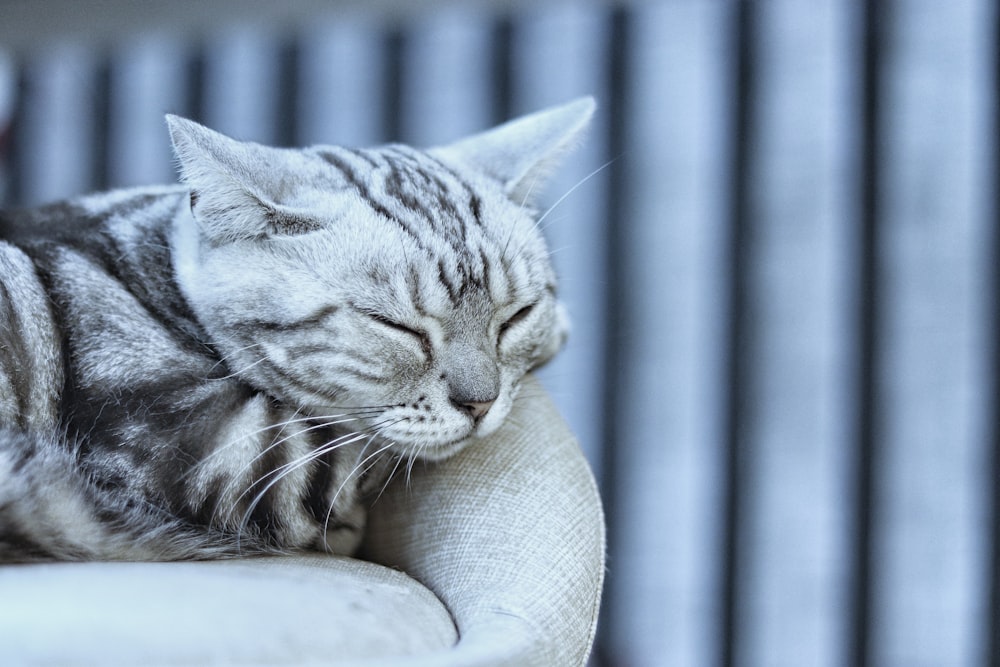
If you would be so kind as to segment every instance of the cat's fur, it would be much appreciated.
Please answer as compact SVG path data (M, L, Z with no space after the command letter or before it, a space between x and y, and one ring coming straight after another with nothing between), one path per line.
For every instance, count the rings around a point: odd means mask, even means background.
M364 524L364 494L381 489L392 472L419 459L440 460L497 428L509 412L523 375L558 351L566 332L548 253L529 202L552 166L580 137L594 109L586 99L516 120L445 147L423 151L397 144L363 151L324 146L295 151L239 142L177 117L167 119L185 186L118 191L0 216L0 562L46 559L174 559L311 548L347 553L357 546Z

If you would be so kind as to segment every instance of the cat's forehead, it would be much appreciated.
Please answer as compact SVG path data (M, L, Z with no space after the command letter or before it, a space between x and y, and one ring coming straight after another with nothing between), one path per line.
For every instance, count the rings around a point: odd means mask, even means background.
M398 243L396 236L432 256L444 259L446 264L480 264L483 252L490 253L499 242L534 234L530 209L513 205L498 185L483 175L443 161L428 153L403 145L391 145L372 149L350 149L335 147L316 147L312 154L329 166L343 205L349 206L354 214L369 221L367 231L379 230L387 244Z
M332 168L334 179L355 192L365 201L385 213L385 209L402 208L416 214L427 215L433 211L457 217L468 211L476 218L480 216L483 198L503 197L498 185L467 168L449 164L429 153L403 144L391 144L385 146L363 149L355 149L325 146L313 148L313 154Z
M433 310L450 310L483 300L488 303L512 298L514 292L550 279L544 242L533 221L532 211L511 201L499 185L485 176L406 145L390 145L371 149L355 149L322 146L311 149L312 155L329 168L342 207L328 229L331 256L341 256L344 247L353 247L354 259L335 266L326 265L325 271L351 271L353 279L369 285L377 293L407 294L413 292L426 294L429 304L438 304ZM365 266L365 272L353 272L350 266Z

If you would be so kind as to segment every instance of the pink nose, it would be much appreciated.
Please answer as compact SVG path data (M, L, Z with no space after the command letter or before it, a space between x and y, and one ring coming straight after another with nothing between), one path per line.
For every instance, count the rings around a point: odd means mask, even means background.
M477 402L464 402L458 405L465 410L477 421L483 418L488 412L494 403L494 399L489 401Z

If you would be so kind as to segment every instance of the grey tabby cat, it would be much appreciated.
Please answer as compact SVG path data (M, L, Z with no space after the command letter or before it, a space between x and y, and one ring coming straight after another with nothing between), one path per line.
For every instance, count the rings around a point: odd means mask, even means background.
M556 161L579 140L594 110L590 98L521 118L450 145L425 151L397 144L362 151L324 145L296 151L235 141L185 119L167 117L185 187L146 188L95 195L31 210L0 214L0 484L0 562L63 559L179 559L309 549L349 554L359 543L365 520L365 495L380 491L394 472L416 460L441 460L496 429L509 413L524 374L553 356L567 334L547 250L529 202Z

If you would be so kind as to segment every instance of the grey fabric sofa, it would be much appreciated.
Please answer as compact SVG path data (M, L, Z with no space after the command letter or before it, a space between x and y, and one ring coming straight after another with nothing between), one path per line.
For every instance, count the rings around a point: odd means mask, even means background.
M414 467L410 479L392 484L373 506L368 539L359 559L312 555L211 562L50 564L0 567L0 665L201 665L568 666L585 664L593 641L604 571L604 528L602 510L591 473L575 441L536 381L529 380L513 413L500 431L445 463Z

